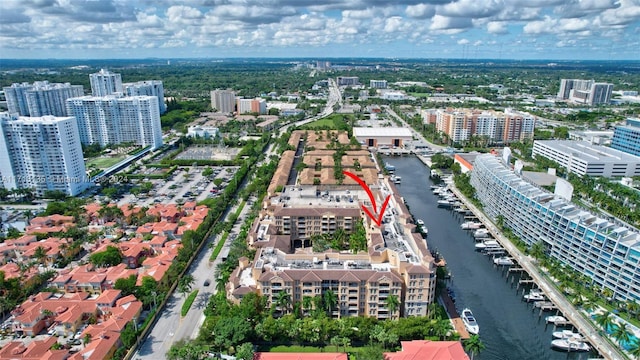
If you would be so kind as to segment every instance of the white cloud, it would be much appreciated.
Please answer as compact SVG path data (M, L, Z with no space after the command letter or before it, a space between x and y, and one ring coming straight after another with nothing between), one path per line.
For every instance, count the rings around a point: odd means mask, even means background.
M508 32L506 26L507 25L503 22L492 21L492 22L487 23L487 31L492 34L505 34Z
M408 17L413 18L420 19L431 18L435 13L435 7L427 4L418 4L416 5L411 5L406 7L405 13Z
M458 40L457 43L459 45L466 45L470 43L471 42L467 39L463 39L465 38Z

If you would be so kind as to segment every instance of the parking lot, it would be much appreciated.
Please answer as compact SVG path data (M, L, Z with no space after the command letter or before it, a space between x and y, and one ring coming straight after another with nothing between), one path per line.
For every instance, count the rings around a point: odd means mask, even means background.
M172 176L166 180L149 180L154 186L148 195L140 195L137 197L131 194L125 195L118 203L119 206L131 203L143 206L149 206L155 203L159 203L168 204L173 203L182 204L188 201L202 201L209 197L215 197L232 181L235 174L239 167L235 166L222 167L220 166L210 166L214 173L209 176L203 176L202 173L208 166L195 166L193 167L183 167L176 170Z
M175 157L176 160L233 160L237 155L241 149L237 148L221 147L217 146L210 146L196 145L188 148Z

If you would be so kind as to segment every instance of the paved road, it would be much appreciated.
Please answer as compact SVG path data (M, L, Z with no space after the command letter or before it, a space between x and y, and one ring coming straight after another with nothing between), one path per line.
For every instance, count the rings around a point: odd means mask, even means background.
M183 319L180 314L184 298L182 294L175 292L171 295L157 322L150 333L132 358L142 360L146 359L153 360L164 358L166 353L174 342L183 339L192 339L196 337L204 318L203 312L211 295L215 293L215 281L214 276L215 268L221 260L217 259L213 262L208 261L214 249L208 245L219 242L220 236L213 236L208 239L204 249L193 262L187 273L192 275L195 280L193 288L200 291L189 312ZM251 207L246 204L239 218L244 219ZM238 233L241 225L241 221L237 221L231 233ZM228 213L227 217L236 211L236 205ZM206 279L210 280L210 286L203 286ZM227 238L225 248L230 245L231 239Z
M402 122L403 127L411 129L413 136L419 139L425 143L429 145L429 147L435 151L442 151L446 149L446 147L440 145L434 144L426 140L423 135L418 132L414 129L401 117L396 113L387 105L383 105L383 108L385 108L385 111L393 117Z

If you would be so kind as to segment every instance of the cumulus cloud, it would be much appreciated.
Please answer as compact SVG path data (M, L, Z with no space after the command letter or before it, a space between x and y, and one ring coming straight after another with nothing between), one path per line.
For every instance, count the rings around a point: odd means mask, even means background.
M419 4L407 6L405 12L408 17L413 18L420 19L431 18L435 13L435 7L427 4Z
M487 24L487 31L492 34L505 34L508 32L506 26L505 22L492 21L488 23Z

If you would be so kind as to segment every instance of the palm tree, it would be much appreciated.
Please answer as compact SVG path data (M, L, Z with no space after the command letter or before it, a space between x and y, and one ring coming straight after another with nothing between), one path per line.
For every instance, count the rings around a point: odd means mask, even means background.
M392 319L394 314L398 308L400 304L398 297L395 295L390 295L385 299L385 303L387 308L392 316Z
M622 346L623 343L627 343L630 341L631 337L629 332L627 328L627 324L623 322L617 324L611 335L616 339L621 346Z
M596 323L597 324L606 332L608 328L612 325L613 321L612 314L608 311L603 311L605 312L598 313L596 314L594 319Z
M338 300L336 295L332 290L328 290L324 292L323 297L325 309L330 317L331 316L332 316L333 309L335 309L337 305Z
M636 359L640 359L640 339L636 338L633 342L632 341L628 350L630 355L634 358Z
M538 241L531 246L529 250L530 254L536 259L541 259L544 255L545 257L545 247L543 242L542 241Z
M178 291L183 294L184 297L186 297L186 294L190 292L195 282L194 278L191 274L187 274L180 279L178 283Z
M312 308L313 304L313 298L309 296L304 296L302 300L302 308L304 309L305 313L309 313L307 312Z
M471 360L473 360L475 354L479 354L485 347L484 343L481 341L478 335L471 335L469 339L467 339L464 343L464 349L471 354Z
M47 255L47 251L41 246L39 246L35 249L33 257L39 261L39 263L44 265L44 259L45 259Z
M290 305L291 305L291 297L290 295L287 291L283 290L277 294L276 301L276 303L279 308L283 313L287 313Z

